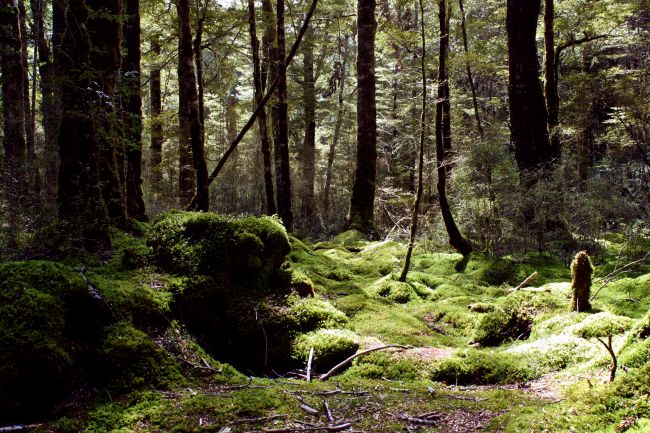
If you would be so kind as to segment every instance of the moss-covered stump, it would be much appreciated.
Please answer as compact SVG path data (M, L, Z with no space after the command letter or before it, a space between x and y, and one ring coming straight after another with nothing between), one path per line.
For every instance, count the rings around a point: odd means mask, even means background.
M92 357L92 345L88 343L98 336L105 321L88 292L86 284L79 273L61 264L41 261L26 262L8 262L0 265L0 422L21 420L40 416L47 413L54 403L68 391L73 377Z
M587 311L591 309L590 298L591 279L593 271L593 266L589 256L586 251L580 251L575 257L571 264L571 269L573 278L572 285L572 299L569 307L570 311Z

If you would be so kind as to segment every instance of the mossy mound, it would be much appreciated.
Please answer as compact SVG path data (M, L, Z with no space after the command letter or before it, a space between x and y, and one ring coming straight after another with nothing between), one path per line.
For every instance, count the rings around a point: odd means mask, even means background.
M619 316L606 312L603 312L587 316L582 322L575 327L574 332L577 336L587 339L594 338L602 338L621 334L631 328L633 324L634 320L624 316Z
M354 333L348 330L332 329L322 329L307 334L303 334L297 337L293 345L293 358L300 362L306 363L308 359L311 347L315 348L312 363L312 368L316 371L321 372L325 372L355 353L359 347L359 337Z
M516 383L534 378L534 373L524 361L514 356L492 351L466 350L452 357L435 364L431 376L432 380L451 384L468 385Z
M0 265L0 421L17 420L24 418L42 415L68 390L73 375L92 355L92 348L87 342L98 335L102 326L107 323L104 309L100 309L88 294L86 284L79 273L61 264L41 261L26 262L9 262Z
M313 298L300 298L294 295L288 299L288 303L291 315L294 319L298 327L302 331L310 331L320 327L331 328L344 324L347 320L347 316L341 311L328 302L321 299Z
M417 282L401 282L397 280L395 275L391 274L380 279L366 289L366 293L370 296L384 298L402 304L419 299L425 299L433 296L434 291L424 284Z
M519 274L517 265L513 260L506 258L495 258L484 264L476 273L476 277L479 283L480 282L496 286L506 283L513 285L518 283Z
M495 310L485 314L481 317L474 335L474 341L484 346L495 346L509 340L524 339L528 338L531 334L534 318L538 315L559 308L562 301L552 294L544 292L515 292L503 298L496 306Z

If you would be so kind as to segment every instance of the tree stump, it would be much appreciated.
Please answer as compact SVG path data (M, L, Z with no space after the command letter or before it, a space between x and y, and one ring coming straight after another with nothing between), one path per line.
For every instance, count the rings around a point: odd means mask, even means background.
M591 278L593 271L593 266L589 257L586 251L580 251L575 257L571 264L572 278L572 298L570 307L570 311L577 311L579 312L591 309L591 305L589 300L590 296Z

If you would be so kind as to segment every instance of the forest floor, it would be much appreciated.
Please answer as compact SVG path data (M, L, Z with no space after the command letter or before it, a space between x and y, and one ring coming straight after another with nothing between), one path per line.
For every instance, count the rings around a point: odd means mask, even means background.
M386 349L356 358L348 368L324 381L318 380L323 371L310 371L311 382L305 381L307 358L301 369L262 376L245 371L240 372L213 359L197 357L179 360L184 379L162 385L141 387L135 390L83 389L64 403L66 416L40 426L37 431L134 432L369 432L594 432L650 432L650 339L638 338L640 328L650 325L650 264L646 261L630 266L600 289L593 302L592 313L569 313L571 270L556 256L538 253L497 259L474 254L464 270L456 271L460 255L429 252L425 244L416 248L408 283L396 282L406 245L394 241L366 242L347 232L330 242L311 244L292 238L292 250L288 258L294 270L306 274L317 289L315 299L304 301L325 304L345 314L345 319L330 326L351 334L362 350L385 345L404 345L407 349ZM594 290L601 287L610 274L647 253L649 241L633 245L618 234L599 241L602 249L593 257L596 265ZM595 339L581 338L577 332L593 318L628 320L627 332L612 336L622 367L614 384L607 383L611 358ZM99 285L143 285L156 291L168 281L150 269L116 273L109 268L95 267L90 274ZM525 288L510 290L535 271L539 275Z

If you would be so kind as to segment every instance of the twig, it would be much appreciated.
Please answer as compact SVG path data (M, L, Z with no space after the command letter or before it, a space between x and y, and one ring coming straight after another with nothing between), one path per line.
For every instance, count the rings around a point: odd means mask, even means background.
M346 422L341 424L335 425L318 425L311 427L291 427L279 428L267 429L269 428L262 429L266 433L286 433L295 432L310 431L325 430L331 432L336 432L344 430L351 427L351 423Z
M538 272L536 271L531 274L517 286L516 287L509 290L509 292L519 291L517 290L519 290L533 279L538 275Z
M330 423L334 423L334 418L331 410L328 403L324 398L323 400L323 404L328 420Z
M316 415L320 413L320 411L303 402L300 406L301 409L307 413L311 415Z
M626 269L638 263L644 262L650 255L650 251L645 254L642 258L635 261L631 262L620 268L616 269L618 262L613 271L609 274L601 279L605 281L599 287L590 298L590 301L593 301L600 291L611 282L612 282L614 278L621 273Z
M426 425L431 425L436 424L436 421L431 419L416 417L411 417L407 415L397 414L390 414L394 417L401 420L406 421L413 424Z
M258 423L261 422L273 420L278 419L283 419L288 418L288 414L280 414L276 415L273 415L265 417L236 419L238 420L231 421L232 425L233 424Z
M372 352L392 348L397 348L403 350L414 348L412 346L396 345L385 345L365 350L357 353L351 356L342 362L333 367L330 371L319 377L320 381L325 381L343 367L358 357Z
M314 349L313 345L310 349L307 366L306 377L307 382L311 382L311 374L312 362L314 353Z

